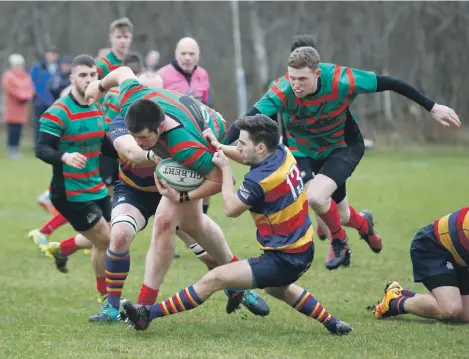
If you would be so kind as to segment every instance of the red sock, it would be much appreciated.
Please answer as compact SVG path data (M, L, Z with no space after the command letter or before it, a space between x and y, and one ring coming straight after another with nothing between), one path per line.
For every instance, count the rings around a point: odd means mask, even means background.
M239 261L239 260L234 254L233 257L231 261L230 262L230 263Z
M322 214L318 214L321 219L325 222L331 233L331 239L337 238L342 240L346 240L346 234L341 226L340 217L337 208L336 202L331 199L331 204L330 208L327 212Z
M158 296L159 290L157 289L153 289L149 287L144 284L143 283L138 297L137 303L144 305L154 305Z
M353 207L349 205L350 216L349 221L346 225L346 226L351 227L357 230L361 234L368 234L369 228L368 223L363 216L362 216L358 213L356 211Z
M67 223L68 221L62 214L58 213L52 217L40 230L41 233L45 235L50 235L58 228L63 225Z
M106 278L104 277L96 277L96 287L99 293L101 294L105 294L107 293L106 288Z
M65 240L60 243L60 247L61 253L65 256L69 256L76 252L78 249L75 242L75 237L71 237L71 238Z

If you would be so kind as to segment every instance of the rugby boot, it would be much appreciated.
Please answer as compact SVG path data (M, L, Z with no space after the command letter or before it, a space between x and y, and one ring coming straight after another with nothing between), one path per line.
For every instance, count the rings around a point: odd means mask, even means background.
M402 287L397 282L393 281L389 281L386 285L385 290L385 294L382 300L375 307L373 311L375 318L379 319L397 315L397 314L390 310L390 302L395 299L401 296L402 291Z
M382 249L382 240L378 233L375 230L374 225L373 216L371 212L367 210L364 210L359 213L361 214L367 222L369 230L367 234L360 234L360 236L369 246L371 250L375 253L379 253Z
M121 318L125 318L125 322L132 328L139 331L142 330L146 330L148 327L150 322L149 317L150 312L149 309L150 306L145 306L137 304L133 305L130 301L126 301L123 305L123 309L120 314Z
M329 248L328 256L326 258L325 264L326 268L330 270L337 269L340 265L346 266L350 266L351 262L351 251L348 246L347 236L346 238L347 239L343 240L336 238L331 241Z
M67 273L68 271L67 265L68 259L68 257L63 255L60 248L60 243L58 242L50 242L47 247L46 250L47 256L49 256L55 260L56 269L63 273Z
M115 308L106 300L100 310L98 314L89 317L89 322L118 322L120 319L119 314L119 309Z

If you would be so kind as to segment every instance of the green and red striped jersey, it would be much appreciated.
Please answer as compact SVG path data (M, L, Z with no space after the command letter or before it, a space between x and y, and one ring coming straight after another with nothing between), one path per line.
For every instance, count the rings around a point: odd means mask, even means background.
M281 114L285 125L288 132L295 141L297 149L306 155L316 159L324 159L335 149L347 146L345 141L344 130L348 111L355 120L349 108L356 96L360 94L377 92L377 78L375 73L340 66L326 63L319 63L321 73L318 83L318 91L303 98L297 98L292 89L287 75L277 80L266 93L254 106L262 114L271 116L277 113Z
M152 89L142 86L137 79L129 79L120 84L120 102L121 114L124 118L129 107L135 100L146 99L156 102L164 110L165 114L181 124L178 127L162 134L153 150L161 158L172 158L176 161L204 175L209 174L214 168L212 161L213 154L215 150L205 139L201 133L209 127L221 142L226 134L226 122L219 113L192 97L169 90L159 89Z
M114 70L120 67L121 66L123 61L118 59L117 58L111 50L110 52L103 56L99 57L95 60L99 77L101 79Z
M106 127L106 132L109 132L109 126L112 121L120 112L120 92L118 87L116 87L108 90L102 100L102 108L107 126Z
M40 118L40 131L46 132L60 138L58 150L62 153L80 153L87 157L86 166L82 169L77 169L63 163L60 167L54 167L51 183L52 194L63 192L69 202L82 202L100 199L108 195L107 189L99 173L99 157L105 132L105 123L102 111L98 103L88 106L80 105L70 94L57 99Z

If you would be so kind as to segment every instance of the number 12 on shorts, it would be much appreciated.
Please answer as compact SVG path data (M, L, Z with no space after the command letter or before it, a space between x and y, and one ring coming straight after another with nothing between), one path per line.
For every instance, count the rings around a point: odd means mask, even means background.
M298 167L297 164L293 164L290 169L289 173L286 176L286 181L289 186L294 199L296 200L301 193L303 192L304 188L303 180L302 180L300 172Z

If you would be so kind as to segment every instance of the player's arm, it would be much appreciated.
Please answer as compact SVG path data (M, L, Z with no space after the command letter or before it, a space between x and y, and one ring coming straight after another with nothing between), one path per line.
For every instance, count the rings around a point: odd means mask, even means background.
M61 165L64 163L75 168L80 169L86 167L87 158L81 154L76 152L74 153L61 152L59 149L60 137L65 127L62 119L56 114L47 112L40 118L40 131L37 146L36 144L35 153L36 157L49 164L56 166Z
M85 91L85 100L90 104L101 99L108 90L119 85L126 80L131 79L138 81L138 79L130 68L126 66L123 66L118 68L111 72L102 79L91 82L87 87Z
M263 193L258 184L246 179L243 183L237 192L232 181L233 174L229 164L228 158L224 155L223 151L218 151L214 156L212 161L222 172L223 177L222 190L222 196L225 216L237 218L243 213L251 208L259 199L263 194Z
M203 132L203 134L204 138L218 151L223 151L226 156L231 159L241 164L244 164L241 153L237 150L236 146L226 145L220 143L217 139L213 133L212 129L208 129Z
M461 123L455 111L448 107L440 105L420 92L412 86L398 78L382 75L377 75L373 72L347 68L345 72L348 79L349 87L353 94L373 93L374 92L393 91L415 102L430 112L433 118L445 126L454 125L460 127Z
M123 155L129 160L134 163L138 164L147 162L151 161L156 162L160 161L159 157L154 154L153 151L146 151L140 148L137 144L134 138L129 133L125 125L125 121L123 117L119 115L111 121L110 130L110 137L112 141L114 147L118 153Z
M262 114L271 117L282 112L286 105L287 92L292 91L288 81L284 77L275 83L268 90L260 100L255 103L253 107L249 109L245 116L253 116L257 114ZM228 130L223 143L228 145L234 143L239 137L240 129L233 123Z
M104 134L103 141L101 148L101 153L105 156L117 159L118 158L118 154L114 146L113 147L113 143L109 136L105 135Z

